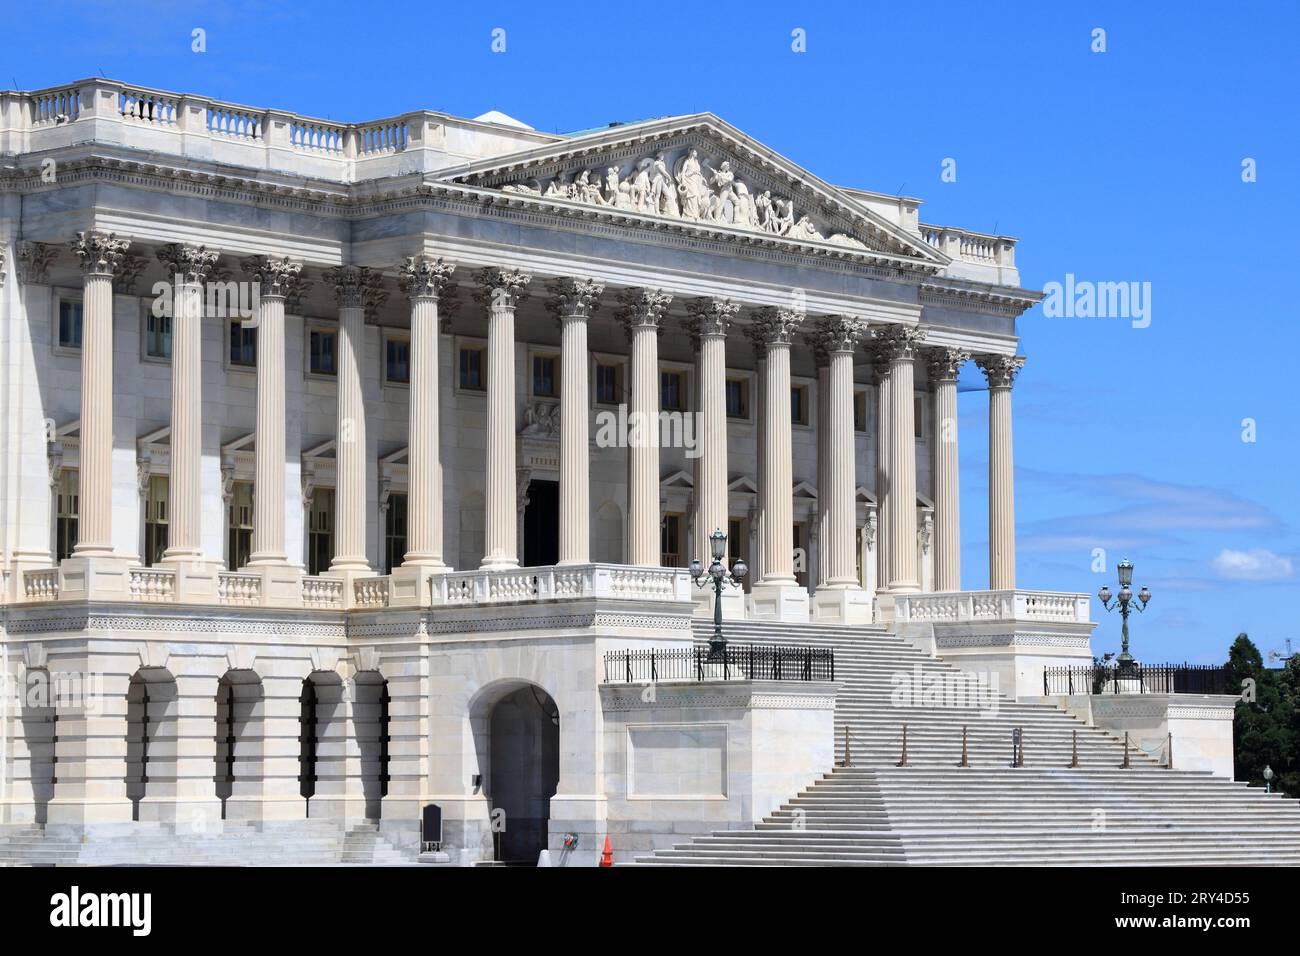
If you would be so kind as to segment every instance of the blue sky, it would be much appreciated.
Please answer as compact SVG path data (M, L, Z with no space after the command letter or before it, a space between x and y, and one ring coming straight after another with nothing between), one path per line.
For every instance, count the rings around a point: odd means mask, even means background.
M1148 661L1220 661L1236 632L1246 630L1265 651L1296 638L1300 572L1300 418L1297 414L1295 248L1300 231L1300 128L1295 73L1300 5L1293 3L762 3L629 6L506 4L15 3L10 0L0 47L0 85L33 89L94 75L352 122L427 107L470 117L497 108L541 129L567 131L660 115L710 110L830 182L923 198L922 220L1014 235L1024 285L1034 288L1065 279L1151 282L1151 324L1137 329L1127 319L1047 318L1035 307L1019 323L1028 364L1014 389L1020 585L1095 593L1094 548L1106 549L1108 582L1117 559L1128 554L1156 598L1133 627L1135 654ZM986 584L986 394L971 390L960 397L965 587ZM1097 650L1115 649L1119 622L1094 604ZM939 180L945 158L957 160L957 182ZM206 53L191 52L193 29L206 30ZM1106 52L1091 52L1093 29L1105 29ZM806 53L791 51L794 29L806 31ZM1256 162L1257 182L1242 182L1242 161ZM490 50L495 28L505 29L505 53ZM1245 419L1254 421L1255 441L1242 441Z

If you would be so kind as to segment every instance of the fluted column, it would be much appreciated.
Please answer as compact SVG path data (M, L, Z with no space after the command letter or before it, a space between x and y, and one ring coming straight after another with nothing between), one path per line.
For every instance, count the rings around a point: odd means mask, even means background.
M882 342L890 359L889 391L890 411L888 531L890 542L888 590L895 593L905 593L920 590L917 545L915 432L914 397L914 363L919 345L926 333L912 326L894 326L882 334Z
M827 525L830 445L830 355L825 346L824 336L819 332L805 335L805 339L812 348L817 375L817 417L816 440L817 464L816 476L817 492L817 521L816 538L818 545L816 552L809 557L816 559L817 574L815 580L815 589L820 590L827 585L830 563L826 558L826 551L829 546L829 538Z
M410 302L410 394L409 399L407 548L402 565L422 567L432 572L447 568L443 560L443 473L440 455L441 432L439 366L439 297L456 266L439 259L408 257L399 267L399 281Z
M130 240L117 238L115 234L84 232L78 234L70 246L79 259L83 272L83 318L81 363L80 488L78 539L73 551L80 557L110 556L113 552L112 525L113 372L113 302L112 277L130 244Z
M888 355L877 347L873 351L872 365L876 396L876 495L877 501L876 558L876 591L883 591L887 588L890 564L889 500L890 492L890 363Z
M1014 473L1012 435L1011 389L1015 377L1025 363L1023 356L982 356L976 361L987 377L989 388L989 547L990 589L1015 589L1015 564Z
M337 392L335 531L335 552L329 572L366 572L370 570L366 552L366 517L369 512L366 490L366 428L362 378L365 320L368 311L378 308L387 296L380 288L380 276L369 268L343 265L327 271L324 279L334 285L339 309Z
M766 365L767 361L766 333L763 326L752 324L744 327L744 334L749 341L754 354L756 393L754 405L754 420L758 426L756 434L756 482L759 492L756 497L752 515L751 537L755 543L749 560L751 580L755 582L762 580L762 544L764 537L765 516L762 489L766 486L765 455L766 444L767 410L770 403L767 391Z
M969 352L953 348L943 348L929 352L927 368L934 394L934 428L935 550L935 590L940 592L959 591L961 586L960 571L959 462L958 456L956 387L959 369L970 357Z
M697 299L688 303L691 332L699 339L700 405L702 431L696 495L697 518L696 525L695 556L707 568L712 560L709 536L716 530L728 531L729 507L726 391L726 336L730 323L739 309L739 304L725 299ZM730 555L737 555L741 542L730 542Z
M853 353L864 326L860 320L849 316L836 316L821 322L822 344L829 356L828 394L827 407L829 421L826 477L819 476L819 497L825 495L826 505L823 552L825 586L829 588L858 588L855 553L856 507L855 448L853 420Z
M244 261L243 267L258 284L259 309L256 330L257 364L256 422L254 445L255 468L252 545L249 566L287 565L285 493L286 442L285 325L285 302L301 275L302 265L285 258L258 257Z
M488 364L485 536L484 568L518 567L517 485L516 466L515 343L514 327L515 310L532 276L510 269L486 269L477 274L482 290L479 297L489 307Z
M583 564L590 562L589 417L587 323L598 304L603 285L593 280L566 278L552 284L554 310L561 325L560 459L559 476L559 564Z
M629 470L628 493L629 536L628 559L631 565L659 566L660 562L660 474L659 433L660 378L658 367L658 339L663 315L672 299L671 294L656 289L633 289L623 295L624 307L620 312L631 343L631 407L629 411Z
M792 467L790 356L792 336L804 317L802 313L782 308L765 309L758 318L766 337L766 401L763 427L766 435L764 451L764 485L760 489L764 509L762 585L796 585L793 567Z

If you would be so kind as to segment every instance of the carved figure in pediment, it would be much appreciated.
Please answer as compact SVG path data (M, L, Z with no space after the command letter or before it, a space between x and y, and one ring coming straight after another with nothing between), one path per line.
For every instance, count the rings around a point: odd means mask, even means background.
M583 170L576 179L574 184L575 198L582 202L597 204L603 204L599 185L591 180L591 171Z
M790 231L794 224L793 200L777 198L773 202L774 214L770 223L770 231L777 235L786 235Z
M685 219L700 220L707 211L710 198L710 191L702 172L698 151L693 148L677 162L674 172L679 191L681 214Z
M680 217L680 210L676 189L663 152L659 151L655 156L650 167L650 192L652 211L675 218Z
M824 237L807 216L803 214L790 230L788 234L791 238L798 239L803 239L824 240Z
M734 183L735 200L734 223L756 230L759 226L754 198L745 183L738 180Z
M556 198L571 199L575 198L573 184L565 184L563 174L558 174L547 187L544 196L547 198Z
M527 184L512 184L502 187L502 191L534 195L541 195L542 191L538 180L534 178L529 180Z
M629 180L629 200L632 208L640 212L657 212L656 208L651 205L651 168L653 164L653 159L647 157L642 159L637 163Z
M631 189L629 181L620 181L620 174L617 166L609 166L606 171L604 200L606 205L621 209L634 209L631 199Z
M708 217L711 221L728 223L734 222L737 202L734 186L736 179L729 162L724 160L716 171L705 162L701 165L709 175L709 185L715 190L709 202Z
M774 214L773 205L770 190L766 190L754 197L755 224L758 229L767 232L772 231L772 225Z

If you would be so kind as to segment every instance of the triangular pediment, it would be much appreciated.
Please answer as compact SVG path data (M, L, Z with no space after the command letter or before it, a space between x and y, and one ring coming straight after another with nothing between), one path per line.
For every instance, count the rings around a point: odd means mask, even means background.
M482 160L441 172L438 181L497 192L505 199L580 212L586 217L609 217L631 224L641 220L656 230L670 226L693 232L721 233L743 241L802 246L827 254L887 262L933 272L949 262L945 255L843 191L824 182L709 113L611 127L512 154Z

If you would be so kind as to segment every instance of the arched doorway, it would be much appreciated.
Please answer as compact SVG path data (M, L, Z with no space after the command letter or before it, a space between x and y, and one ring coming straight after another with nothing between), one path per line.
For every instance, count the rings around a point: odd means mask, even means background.
M177 685L174 676L166 669L155 667L141 667L130 679L127 696L127 722L126 783L127 795L133 805L133 819L140 820L140 804L145 798L166 799L175 795L177 743Z
M216 756L215 779L217 795L222 805L222 819L247 819L258 810L263 772L263 689L259 676L252 670L232 670L226 672L218 681L216 724Z
M548 846L550 802L559 784L559 710L550 695L537 685L520 681L505 681L483 691L471 709L484 794L492 812L493 859L507 864L534 865L541 850Z

